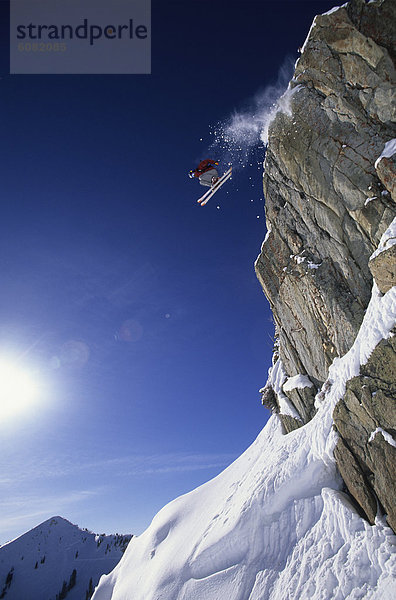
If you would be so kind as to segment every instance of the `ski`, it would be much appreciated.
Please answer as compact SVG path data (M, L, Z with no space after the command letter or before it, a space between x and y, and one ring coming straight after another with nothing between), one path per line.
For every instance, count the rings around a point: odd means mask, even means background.
M231 177L232 173L232 167L230 167L220 178L201 198L199 198L197 202L201 204L201 206L205 205L224 183Z
M231 172L225 174L210 191L210 193L201 203L200 201L201 206L205 206L209 201L215 194L231 176L233 171L229 171Z
M202 206L206 205L206 204L213 196L232 175L232 171L223 178L217 183L219 184L212 188L211 193L199 204Z
M199 198L197 202L201 204L202 205L204 205L231 175L232 173L232 167L230 167L219 179L201 198Z

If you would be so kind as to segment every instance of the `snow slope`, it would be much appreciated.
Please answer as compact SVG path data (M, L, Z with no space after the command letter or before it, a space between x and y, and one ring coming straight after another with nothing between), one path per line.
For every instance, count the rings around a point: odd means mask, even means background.
M387 250L392 246L396 244L396 217L387 229L382 236L378 247L370 257L370 260L372 260L378 256L378 255Z
M332 425L332 410L345 389L346 381L357 374L378 342L387 337L396 320L396 287L382 297L374 284L371 301L360 331L351 350L331 366L328 379L316 400L318 412L311 422L286 436L282 435L277 418L273 416L255 441L239 459L213 480L170 503L157 514L149 528L140 536L132 540L123 558L111 574L101 578L94 600L366 600L389 600L396 597L396 537L379 514L375 527L360 518L341 489L341 482L337 474L333 454L336 438Z
M0 547L0 597L9 600L55 600L62 589L64 580L70 589L64 597L70 600L85 600L90 581L92 577L91 591L103 573L109 573L118 563L131 536L111 535L98 535L81 529L61 517L53 517L11 542ZM75 570L75 585L73 585L73 570Z

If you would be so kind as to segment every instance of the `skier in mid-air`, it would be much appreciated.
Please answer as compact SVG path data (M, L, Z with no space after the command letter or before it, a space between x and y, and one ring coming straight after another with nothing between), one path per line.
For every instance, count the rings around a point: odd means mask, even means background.
M200 162L197 168L189 172L189 176L192 178L198 178L201 185L209 187L213 186L217 182L219 178L218 173L215 166L218 166L219 162L212 159L205 159Z
M222 186L232 175L232 165L220 178L216 167L218 166L219 162L212 159L205 159L200 162L197 168L190 171L188 176L191 178L198 178L201 185L211 188L197 201L201 206L205 205L209 200Z

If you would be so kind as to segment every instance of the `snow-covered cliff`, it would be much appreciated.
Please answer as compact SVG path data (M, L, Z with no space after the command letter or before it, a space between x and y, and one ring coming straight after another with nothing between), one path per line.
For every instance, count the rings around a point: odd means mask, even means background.
M374 279L381 293L387 293L396 283L396 256L394 243L396 160L396 95L395 42L396 4L394 0L378 0L367 4L362 0L352 0L348 4L316 17L304 45L287 93L291 96L289 113L279 111L269 130L269 141L265 161L264 185L267 223L270 231L256 263L256 272L272 308L277 331L279 363L276 372L281 370L288 379L286 386L277 386L278 410L286 432L308 422L315 412L315 396L328 378L330 365L349 350L359 330L369 302ZM394 401L396 393L396 347L391 338L379 346L361 371L349 385L334 414L334 422L340 436L335 454L338 466L350 493L370 522L374 524L378 501L387 514L388 522L396 532L396 450L380 434L370 440L372 431L380 428L392 435L396 432ZM310 387L292 386L288 381L302 375L312 383ZM262 399L268 403L273 385L268 382Z

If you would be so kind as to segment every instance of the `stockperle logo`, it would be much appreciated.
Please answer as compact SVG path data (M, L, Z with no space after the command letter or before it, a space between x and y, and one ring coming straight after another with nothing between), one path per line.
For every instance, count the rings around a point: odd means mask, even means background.
M10 73L19 74L117 74L146 74L151 72L151 40L150 33L151 5L150 0L11 0L10 23Z

